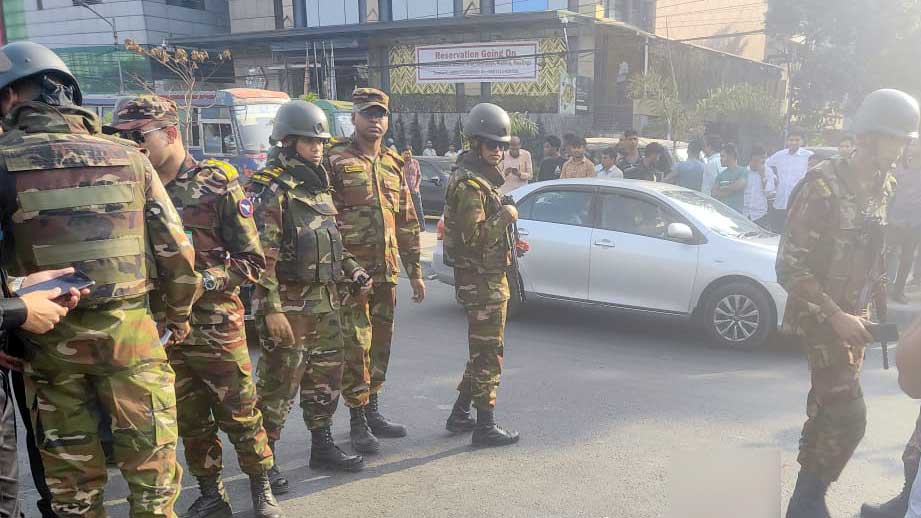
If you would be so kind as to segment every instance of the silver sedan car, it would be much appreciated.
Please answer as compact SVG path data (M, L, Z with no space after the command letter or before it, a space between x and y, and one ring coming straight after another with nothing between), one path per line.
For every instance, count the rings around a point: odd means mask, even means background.
M780 237L762 229L731 208L703 194L674 185L631 180L573 179L528 184L510 193L519 205L519 231L531 249L520 262L520 272L528 301L548 299L674 316L698 321L717 344L741 348L754 348L763 345L781 323L787 295L777 281L774 267ZM438 241L432 266L441 281L453 285L453 270L444 265L442 241ZM514 304L509 311L513 314L523 309Z

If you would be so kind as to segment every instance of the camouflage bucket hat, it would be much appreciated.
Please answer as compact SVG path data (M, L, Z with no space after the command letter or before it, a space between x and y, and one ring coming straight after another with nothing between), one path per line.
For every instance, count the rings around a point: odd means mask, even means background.
M106 128L117 132L138 129L173 126L179 124L178 108L175 102L167 98L153 95L145 95L141 96L123 97L117 101L113 114L113 120Z
M358 88L353 91L352 96L352 101L354 104L353 111L360 112L372 107L380 107L389 112L389 96L379 89L371 88Z

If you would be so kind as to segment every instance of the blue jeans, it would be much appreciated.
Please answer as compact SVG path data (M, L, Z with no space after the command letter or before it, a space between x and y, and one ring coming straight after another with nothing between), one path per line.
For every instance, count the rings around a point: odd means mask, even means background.
M420 225L421 231L426 231L426 223L424 217L424 213L421 195L420 191L412 193L412 199L416 212L418 221Z

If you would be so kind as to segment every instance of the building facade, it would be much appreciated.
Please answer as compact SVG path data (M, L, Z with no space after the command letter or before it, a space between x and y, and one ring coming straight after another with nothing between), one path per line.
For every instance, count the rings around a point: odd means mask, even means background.
M71 67L88 93L110 93L138 88L132 77L153 78L154 71L145 59L123 50L124 40L131 39L145 45L160 45L172 38L191 35L214 35L230 32L230 22L227 0L2 0L2 16L6 41L29 40L46 45L56 50Z

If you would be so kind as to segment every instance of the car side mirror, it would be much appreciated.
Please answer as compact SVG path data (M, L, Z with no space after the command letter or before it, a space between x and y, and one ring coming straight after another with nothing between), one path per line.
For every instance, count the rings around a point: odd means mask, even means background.
M668 238L683 241L691 241L694 236L692 229L686 223L670 223L667 228L667 234Z

